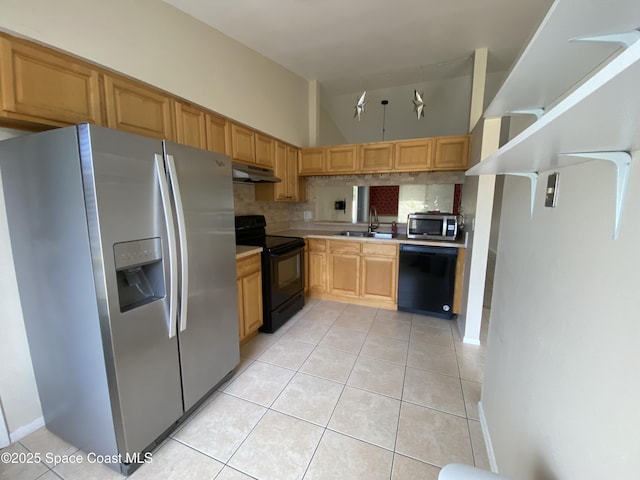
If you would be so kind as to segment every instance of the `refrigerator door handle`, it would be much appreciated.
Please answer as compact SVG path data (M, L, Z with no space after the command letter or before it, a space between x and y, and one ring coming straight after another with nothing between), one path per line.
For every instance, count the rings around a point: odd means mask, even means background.
M178 284L177 279L178 275L177 264L177 252L175 232L173 220L171 212L171 204L168 184L166 178L166 174L162 155L156 153L155 158L156 170L163 208L165 221L167 232L167 241L169 253L170 287L169 312L169 317L168 328L169 338L176 336L177 322L177 302Z
M175 163L173 155L166 155L173 194L174 202L176 209L181 256L181 291L180 314L180 321L179 332L185 331L187 325L188 283L189 274L188 251L188 247L184 212L179 183L176 171Z

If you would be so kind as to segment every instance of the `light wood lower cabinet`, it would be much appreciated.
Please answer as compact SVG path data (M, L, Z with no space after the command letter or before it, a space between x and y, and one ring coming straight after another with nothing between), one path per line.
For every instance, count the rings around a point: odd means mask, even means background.
M361 243L354 241L337 241L329 240L328 271L328 290L330 294L356 297L360 295L360 283Z
M0 36L0 75L2 116L12 119L38 123L44 125L62 126L85 122L101 125L102 121L99 76L98 70L87 64L74 58L23 40Z
M308 292L311 294L321 294L327 292L327 278L326 255L326 240L322 239L307 239L308 259Z
M239 337L241 342L250 337L263 323L262 290L261 257L259 253L237 260L237 272L238 306Z
M363 242L362 249L362 278L361 297L373 300L397 302L398 258L399 248L397 244L384 244L369 242Z
M351 240L309 239L309 296L385 308L394 310L397 306L398 244L390 243Z

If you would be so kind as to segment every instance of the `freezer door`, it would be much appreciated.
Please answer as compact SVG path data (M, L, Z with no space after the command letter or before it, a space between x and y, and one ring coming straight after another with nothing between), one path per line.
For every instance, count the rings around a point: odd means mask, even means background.
M104 128L80 125L78 129L90 242L109 385L119 451L123 453L141 452L166 431L183 413L177 335L172 334L169 315L172 298L170 247L161 192L161 178L163 170L162 142Z
M235 235L231 163L231 159L223 155L171 143L165 142L166 162L171 173L170 181L175 198L177 227L182 261L180 270L181 302L178 334L179 340L185 410L191 408L239 364L238 323L235 258Z

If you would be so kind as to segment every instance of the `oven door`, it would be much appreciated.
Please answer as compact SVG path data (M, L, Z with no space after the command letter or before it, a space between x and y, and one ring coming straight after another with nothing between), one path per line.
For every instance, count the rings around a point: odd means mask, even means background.
M295 247L295 248L284 252L270 253L269 258L270 266L271 310L275 310L292 297L304 290L304 247Z

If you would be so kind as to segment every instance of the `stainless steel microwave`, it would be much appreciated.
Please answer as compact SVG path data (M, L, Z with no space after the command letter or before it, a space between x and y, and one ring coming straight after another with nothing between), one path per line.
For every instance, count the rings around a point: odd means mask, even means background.
M458 216L448 213L426 212L424 213L412 213L408 215L407 224L407 238L412 239L439 240L456 240L458 233Z

